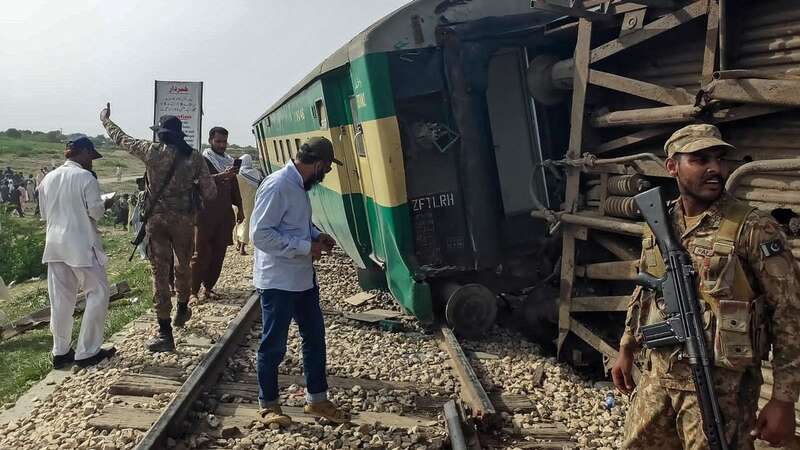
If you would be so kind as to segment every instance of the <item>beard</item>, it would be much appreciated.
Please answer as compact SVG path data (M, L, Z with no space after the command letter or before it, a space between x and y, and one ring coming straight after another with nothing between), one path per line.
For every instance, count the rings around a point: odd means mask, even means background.
M688 196L700 202L707 204L711 204L720 198L724 193L724 186L726 181L725 177L718 175L714 175L709 177L705 177L693 183L683 182L678 178L679 187L682 195Z
M304 187L306 191L310 191L314 186L320 183L324 180L325 176L325 172L317 171L313 177L309 180L304 182Z

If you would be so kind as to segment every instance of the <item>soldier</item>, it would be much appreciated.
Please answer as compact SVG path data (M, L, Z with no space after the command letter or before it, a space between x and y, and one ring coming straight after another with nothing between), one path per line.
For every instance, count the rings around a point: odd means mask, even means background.
M667 170L677 181L680 197L668 206L676 234L691 256L698 278L698 298L704 311L707 345L713 350L715 387L725 424L726 439L731 449L753 449L755 437L775 445L785 444L795 433L795 405L800 391L800 293L800 277L779 225L773 218L737 200L723 190L729 173L724 156L733 146L722 140L719 130L712 125L690 125L674 133L665 145ZM662 305L653 293L637 288L629 302L624 335L621 340L619 356L611 372L615 386L624 393L634 392L626 420L623 449L708 449L690 367L678 348L641 349L640 326L663 321ZM640 268L656 276L664 275L665 267L650 229L645 228ZM762 380L760 360L768 356L770 343L772 348L773 386L771 399L755 418ZM631 375L635 352L644 370L636 387Z
M153 272L154 282L154 302L159 324L159 332L156 338L148 342L148 349L154 352L171 351L175 349L170 317L172 305L169 278L174 253L176 259L175 274L178 302L174 325L181 326L192 316L188 304L190 293L191 275L189 265L193 250L193 234L196 205L194 191L198 185L203 199L213 199L216 195L216 187L202 156L185 142L180 120L174 116L162 116L158 126L151 127L157 134L159 143L136 139L127 135L110 120L110 104L101 113L101 120L109 135L114 142L145 162L148 197L143 207L147 208L154 195L163 190L145 227L149 240L147 252ZM170 172L174 172L169 180Z

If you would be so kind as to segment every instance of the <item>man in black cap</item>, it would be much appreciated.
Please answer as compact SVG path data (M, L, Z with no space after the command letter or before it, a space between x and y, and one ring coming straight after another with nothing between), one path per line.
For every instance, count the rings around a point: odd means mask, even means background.
M83 367L92 365L114 354L115 348L101 349L110 293L105 267L108 262L96 224L102 218L105 209L98 182L92 171L93 160L102 157L88 138L83 137L68 143L65 151L66 163L46 175L38 188L42 218L47 224L46 241L42 262L48 265L48 290L51 308L51 330L53 334L53 365L57 370L74 362ZM76 350L70 348L74 313L79 287L86 295L86 304Z
M154 303L159 325L159 334L146 345L153 352L173 351L175 347L172 329L171 309L170 270L174 256L177 261L175 267L175 285L177 292L177 312L175 318L175 326L183 326L192 315L188 305L190 295L191 275L189 266L193 250L193 233L197 204L194 193L197 188L204 199L216 198L217 190L202 156L185 142L180 119L174 116L162 116L157 126L151 127L157 134L159 142L153 142L131 138L110 120L110 104L101 113L101 120L111 138L115 143L143 161L146 167L147 193L143 207L145 211L152 210L145 226L148 239L147 253L152 267L154 280Z
M286 351L288 329L292 320L296 320L302 337L303 363L306 382L306 405L304 411L310 415L322 417L337 423L349 422L350 413L333 405L327 395L325 325L319 302L319 291L312 261L320 258L323 252L330 252L336 243L332 237L317 230L311 222L312 213L308 192L313 186L321 182L332 167L332 163L341 164L334 156L334 147L326 138L314 137L302 145L294 160L268 177L257 190L254 209L251 220L251 237L255 248L253 272L254 285L259 293L262 306L262 338L257 354L260 414L263 422L268 425L288 426L292 421L283 413L279 404L278 369Z

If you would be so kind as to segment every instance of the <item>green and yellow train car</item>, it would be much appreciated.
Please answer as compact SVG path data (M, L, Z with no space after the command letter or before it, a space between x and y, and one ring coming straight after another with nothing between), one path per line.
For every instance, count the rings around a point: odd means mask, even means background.
M415 282L409 255L413 252L399 131L387 76L385 55L365 56L351 63L344 52L339 52L318 69L319 75L311 77L260 119L255 128L262 160L270 173L290 161L304 141L312 136L324 136L334 144L335 154L345 165L334 167L323 183L311 191L315 225L333 236L361 270L360 276L365 288L379 287L387 284L407 309L423 319L432 319L430 292L427 284ZM376 278L375 272L386 271L386 279Z
M523 181L514 187L522 193L508 196L514 212L506 215L494 196L498 191L497 171L495 162L479 155L464 156L475 143L474 133L453 131L460 128L449 99L443 49L437 30L442 23L521 15L541 21L553 18L548 13L531 14L530 5L519 1L446 2L423 0L413 2L376 23L320 64L253 124L264 169L271 171L288 163L309 136L325 136L334 143L336 157L345 163L326 176L324 183L311 191L315 225L335 237L359 268L363 288L387 287L402 306L424 322L431 323L443 312L466 334L468 329L485 330L494 321L500 271L507 270L503 254L534 258L537 251L529 229L536 225L529 215L528 176L541 155L529 119L533 112L523 105L514 126L523 128L530 141L521 146L527 154L520 165L507 158L502 169L524 172ZM514 84L524 84L523 54L511 52L502 61L515 75ZM502 89L498 89L498 105L502 103Z
M718 0L632 2L621 0L558 2L546 0L414 0L366 30L325 61L253 124L264 165L270 170L288 161L306 136L323 135L333 140L337 157L346 163L312 191L315 223L335 237L360 268L364 287L386 285L404 308L429 324L443 317L461 334L480 334L490 326L500 312L534 338L551 345L580 365L613 362L637 271L643 224L631 197L649 186L661 186L674 195L678 190L663 165L663 144L672 132L690 123L714 123L737 149L729 154L734 171L726 188L729 193L778 219L800 264L799 109L800 16L793 0L725 0L724 12Z

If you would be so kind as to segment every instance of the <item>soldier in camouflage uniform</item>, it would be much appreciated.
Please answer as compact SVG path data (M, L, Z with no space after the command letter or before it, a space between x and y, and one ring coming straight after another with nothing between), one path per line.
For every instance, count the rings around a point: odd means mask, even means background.
M194 192L198 187L203 199L213 199L216 195L216 186L200 153L185 143L180 120L173 116L165 116L160 119L160 126L152 127L157 133L160 143L136 139L127 135L110 120L110 104L101 113L101 120L109 135L115 143L143 161L146 166L148 200L164 185L175 158L180 158L171 180L167 184L146 225L146 232L149 239L147 251L153 272L154 304L158 319L159 335L148 343L148 348L154 352L175 350L170 317L171 309L170 270L174 257L177 261L175 268L175 279L178 301L175 325L182 326L192 314L188 306L191 282L190 260L194 249L193 234L196 209ZM148 207L146 199L144 208Z
M717 128L711 125L690 125L674 133L665 146L668 172L676 178L681 196L668 206L674 228L692 259L698 278L698 298L704 313L707 346L713 350L715 386L725 424L726 439L732 449L753 449L755 437L775 445L785 444L795 433L794 405L800 392L800 293L800 277L779 225L772 217L752 208L723 191L728 172L723 155L734 146L723 141ZM617 389L634 395L626 418L623 449L708 449L690 368L680 348L642 349L640 326L664 321L663 304L653 293L637 288L628 306L625 331L620 344L620 355L611 372ZM646 226L640 268L660 277L666 269L651 231ZM774 380L771 399L756 418L761 383L761 359L768 356L771 344ZM636 387L631 374L635 352L644 370Z

